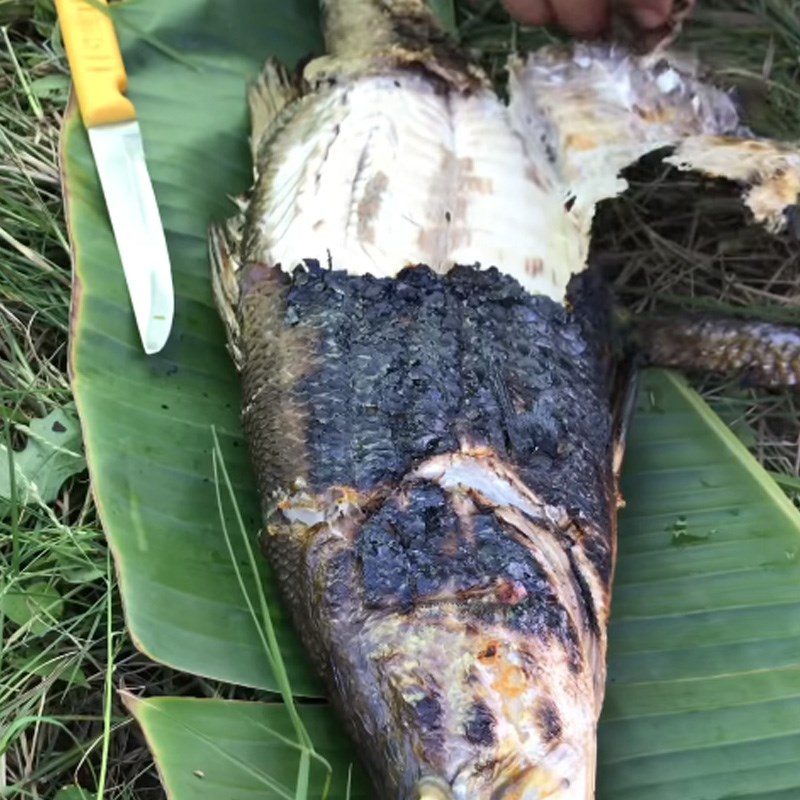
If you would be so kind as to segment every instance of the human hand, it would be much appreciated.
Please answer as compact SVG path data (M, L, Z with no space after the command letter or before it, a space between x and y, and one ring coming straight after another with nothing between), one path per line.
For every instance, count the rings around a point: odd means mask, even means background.
M582 37L598 36L608 29L610 18L610 0L503 0L505 6L513 18L526 25L545 25L556 24L570 34ZM653 30L659 28L667 22L674 5L674 0L627 0L628 12L638 26L645 30Z

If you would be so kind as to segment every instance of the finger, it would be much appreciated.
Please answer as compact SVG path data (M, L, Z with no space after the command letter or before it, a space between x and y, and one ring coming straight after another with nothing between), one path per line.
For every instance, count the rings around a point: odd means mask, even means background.
M526 25L538 26L551 24L555 22L555 16L548 0L502 0L510 15L519 22Z
M648 30L658 28L665 24L668 20L673 6L673 0L630 0L630 11L636 23L643 28Z
M582 37L593 37L602 34L607 28L609 21L609 3L605 0L553 0L552 6L558 25L571 34Z

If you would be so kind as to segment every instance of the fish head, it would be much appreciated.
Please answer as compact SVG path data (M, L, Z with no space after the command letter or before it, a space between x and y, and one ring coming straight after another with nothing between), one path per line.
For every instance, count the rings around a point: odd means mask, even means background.
M581 800L593 796L596 726L603 689L603 667L597 630L585 621L570 562L549 523L534 521L517 509L495 505L489 494L506 503L512 502L514 488L494 473L495 488L483 484L484 493L464 491L463 484L444 486L420 474L375 502L339 491L347 506L318 508L313 519L303 512L304 522L315 524L300 557L295 602L308 603L307 618L320 621L312 630L308 623L299 627L310 632L330 689L382 797L415 800ZM458 460L458 479L479 482L478 466Z
M401 746L387 785L408 786L408 776L417 776L410 793L399 796L424 800L465 800L472 797L501 800L589 798L594 781L596 718L593 677L574 660L574 654L554 640L558 634L541 631L541 637L531 637L505 623L517 613L525 614L513 606L524 601L522 588L505 585L498 586L495 596L461 600L463 610L454 608L454 601L431 604L403 615L390 614L370 627L371 641L382 643L372 650L380 692L372 698L377 717L386 719L386 741ZM392 759L381 758L379 769L392 764Z

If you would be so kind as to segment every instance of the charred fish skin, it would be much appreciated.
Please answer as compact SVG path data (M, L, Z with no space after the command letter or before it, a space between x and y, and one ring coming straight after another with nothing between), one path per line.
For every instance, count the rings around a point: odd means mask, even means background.
M625 187L617 172L649 150L685 140L673 157L682 169L700 161L709 171L754 184L745 198L757 218L776 225L800 171L798 154L768 143L749 146L728 97L663 61L641 61L608 46L549 50L512 62L509 105L492 94L479 70L444 41L419 0L344 0L329 3L329 56L309 65L299 83L271 64L253 91L255 186L237 218L211 235L215 293L243 383L244 420L266 519L264 547L292 616L375 783L377 798L587 800L594 796L596 728L604 690L606 635L615 547L617 453L612 423L609 336L604 297L585 268L594 205Z
M271 498L287 478L273 456L302 444L294 465L307 464L268 520L265 546L300 631L351 730L382 797L412 798L419 779L438 776L460 798L505 797L588 797L593 783L595 730L604 684L605 632L613 554L615 492L610 459L611 427L603 338L595 334L603 319L568 311L548 298L530 296L511 277L463 266L443 277L420 265L390 279L348 275L309 264L290 275L253 266L242 299L242 341L247 348L264 330L264 304L283 308L270 361L254 374L245 368L245 423L263 496ZM245 364L263 363L263 345L243 353ZM300 423L273 425L275 407ZM303 358L290 341L303 341Z
M635 355L645 362L702 374L739 375L745 385L773 388L787 388L800 389L800 327L738 319L714 318L697 315L686 315L680 318L655 316L636 321L631 337Z

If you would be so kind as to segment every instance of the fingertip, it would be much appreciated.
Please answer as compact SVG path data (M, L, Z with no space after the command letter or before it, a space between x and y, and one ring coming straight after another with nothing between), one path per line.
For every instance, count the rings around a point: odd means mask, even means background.
M554 23L556 19L548 0L503 0L503 4L509 13L514 19L523 24L533 26L539 26L548 25Z
M650 30L658 28L665 24L669 19L672 9L673 4L672 0L639 0L630 4L630 11L636 23L643 29Z
M601 35L607 30L609 22L609 11L608 2L600 2L589 0L559 0L553 4L556 20L560 27L572 35L583 38L591 38Z

